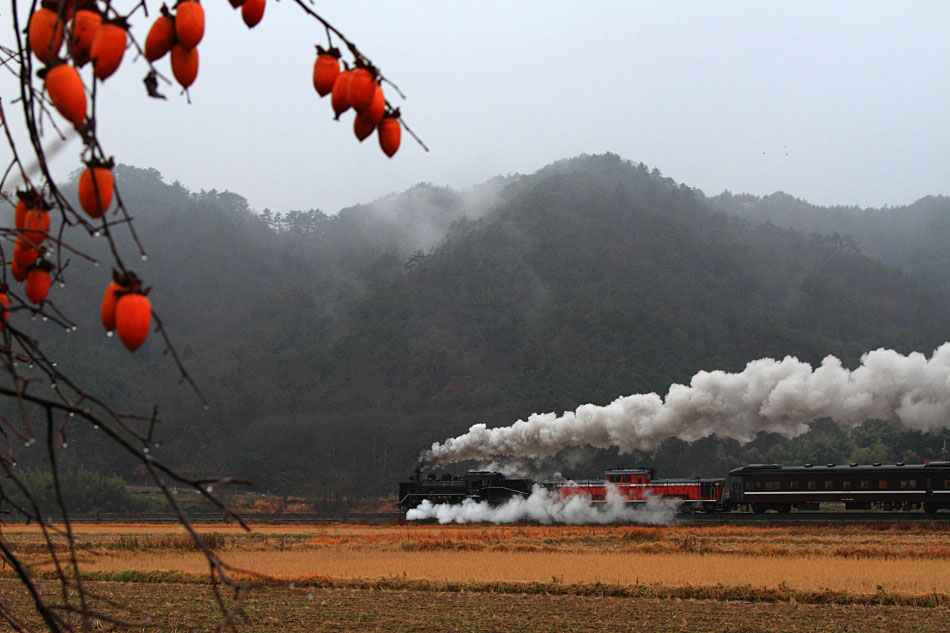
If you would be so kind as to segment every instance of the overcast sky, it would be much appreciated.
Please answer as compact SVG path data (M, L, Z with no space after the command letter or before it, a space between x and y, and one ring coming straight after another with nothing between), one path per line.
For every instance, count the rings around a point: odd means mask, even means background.
M334 123L328 97L319 100L310 83L315 44L326 42L322 29L290 0L268 2L263 22L250 32L226 0L206 0L206 35L199 48L201 62L190 105L170 86L167 103L146 98L141 82L146 66L128 53L121 67L100 89L100 139L117 161L155 169L193 189L228 189L246 196L254 208L336 210L426 181L463 188L499 174L532 172L549 162L583 153L615 152L713 195L726 189L763 195L780 189L818 204L906 204L926 194L950 194L950 56L947 52L950 3L908 2L596 2L510 1L318 2L319 11L357 44L407 95L402 114L433 150L427 154L406 136L394 159L384 157L374 136L360 145L353 136L351 116ZM56 161L61 174L77 167L79 147L74 143ZM131 22L142 41L151 22L138 13ZM171 76L166 58L158 64Z

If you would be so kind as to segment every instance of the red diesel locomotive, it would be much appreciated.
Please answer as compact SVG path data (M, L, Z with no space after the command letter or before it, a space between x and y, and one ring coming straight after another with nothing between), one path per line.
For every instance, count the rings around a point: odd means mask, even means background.
M593 480L550 482L542 482L543 486L558 493L565 498L576 495L582 495L590 498L594 502L606 502L608 484L614 488L620 496L630 503L642 503L651 497L675 498L681 501L680 510L684 512L700 511L707 512L717 512L723 510L724 479L655 479L655 469L651 468L608 469L603 480Z

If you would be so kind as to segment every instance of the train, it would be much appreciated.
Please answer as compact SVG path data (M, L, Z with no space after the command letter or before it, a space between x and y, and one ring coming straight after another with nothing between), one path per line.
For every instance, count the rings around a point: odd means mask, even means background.
M658 479L654 467L615 468L605 471L603 479L572 481L539 481L511 478L495 471L470 471L462 475L443 474L440 478L432 472L425 476L418 470L406 481L400 482L397 505L404 512L426 501L434 504L461 503L467 499L496 506L516 497L528 497L537 485L564 499L581 494L595 504L606 502L610 487L629 504L642 504L652 497L679 499L680 512L716 513L741 511L759 514L769 511L782 513L819 510L822 503L842 503L849 510L907 511L922 510L930 514L950 509L950 461L931 461L923 464L838 464L787 466L776 464L752 464L732 469L726 478Z

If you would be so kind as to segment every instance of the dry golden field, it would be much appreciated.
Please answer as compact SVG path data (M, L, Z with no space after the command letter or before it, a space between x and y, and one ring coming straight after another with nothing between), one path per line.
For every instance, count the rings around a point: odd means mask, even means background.
M657 600L711 599L720 604L734 600L840 609L840 603L875 608L893 604L901 615L924 605L927 617L917 616L913 622L950 621L950 524L851 525L760 527L523 526L464 526L408 525L382 527L341 524L313 526L256 526L250 535L231 525L204 525L197 528L211 547L230 565L258 573L244 577L268 593L292 586L335 604L340 592L355 592L364 597L348 609L375 609L373 601L393 599L384 592L402 591L417 595L420 603L435 601L437 595L467 593L536 600L540 596L562 600L599 599ZM155 599L175 593L200 595L208 565L181 527L168 525L75 525L78 554L86 579L100 583L112 593L132 592L132 586L148 584ZM41 533L35 526L7 525L2 532L39 575L49 574ZM17 583L3 580L3 598L13 600ZM413 629L357 627L353 630L408 630ZM919 627L883 630L931 630Z
M257 526L249 535L235 526L199 526L199 531L229 564L288 582L317 576L333 579L402 579L459 582L512 582L599 583L613 585L657 584L666 586L715 585L845 591L864 594L882 591L905 594L950 594L950 525L733 527L656 527L622 526L606 527L512 526L490 527L417 525L376 527L343 524L324 526ZM179 526L129 525L79 525L74 530L84 571L111 573L123 571L205 573L206 563ZM43 569L41 535L34 526L7 526L4 533L28 559Z

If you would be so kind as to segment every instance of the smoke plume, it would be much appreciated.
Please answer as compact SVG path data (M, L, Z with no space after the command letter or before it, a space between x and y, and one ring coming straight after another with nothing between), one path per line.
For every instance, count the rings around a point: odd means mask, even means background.
M636 506L630 505L614 486L608 485L605 503L594 504L588 496L574 495L564 498L555 492L535 485L529 497L514 497L498 507L468 499L459 504L433 504L426 499L417 507L407 511L406 520L436 519L440 524L457 523L461 524L488 522L496 524L509 523L526 520L546 524L558 523L576 525L630 522L667 525L671 523L681 501L673 498L649 497L645 503Z
M435 444L420 457L424 467L470 460L484 460L492 456L548 457L567 447L588 445L599 448L617 447L621 453L652 450L672 436L690 442L713 435L749 442L760 432L772 432L791 438L804 434L815 419L830 418L843 425L854 427L869 419L898 419L910 429L927 430L950 426L950 342L936 349L930 359L917 351L906 356L884 348L863 354L860 366L850 371L835 356L827 356L817 369L789 355L780 361L767 358L750 362L742 372L702 371L693 376L689 385L672 384L665 398L655 393L624 396L605 406L587 404L559 416L554 413L534 414L507 427L488 429L485 424L474 424L466 434Z

